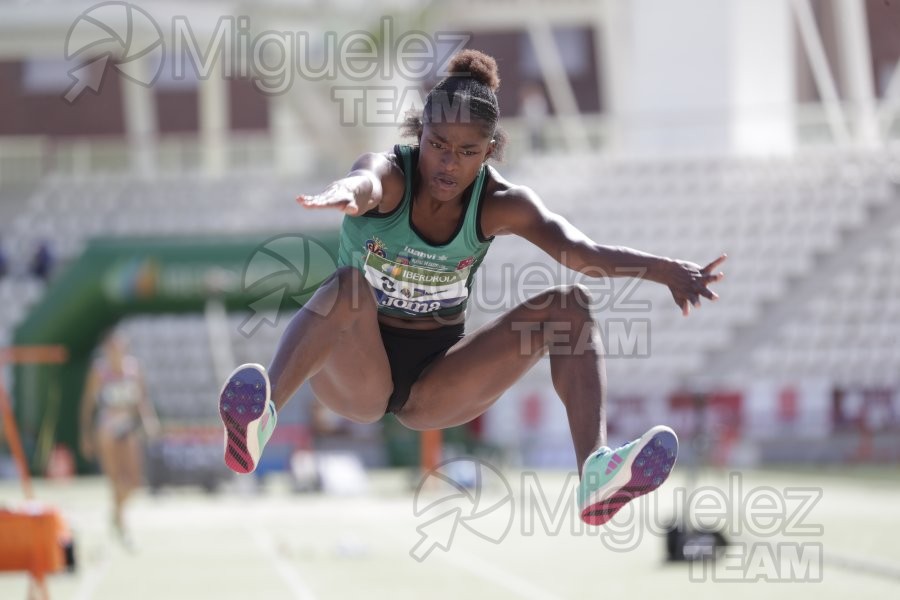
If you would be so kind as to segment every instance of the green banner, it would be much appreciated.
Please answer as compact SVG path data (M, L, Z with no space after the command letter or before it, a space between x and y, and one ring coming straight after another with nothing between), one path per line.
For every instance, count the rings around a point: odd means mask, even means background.
M42 462L38 439L54 439L77 450L79 404L92 353L104 334L121 319L131 314L201 312L209 300L217 297L228 310L248 311L249 317L240 330L248 336L262 321L261 312L297 310L336 268L338 233L331 231L273 236L221 236L178 238L108 238L92 240L81 255L51 281L44 295L13 334L14 345L58 344L67 348L70 360L62 366L20 365L15 368L13 393L17 419L34 468Z

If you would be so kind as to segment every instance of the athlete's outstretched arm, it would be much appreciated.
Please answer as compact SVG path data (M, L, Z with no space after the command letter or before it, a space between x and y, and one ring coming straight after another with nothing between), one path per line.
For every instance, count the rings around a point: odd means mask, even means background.
M710 284L723 279L724 273L714 271L727 258L724 253L704 267L691 262L653 255L626 247L598 245L564 218L547 209L535 192L525 186L516 186L495 197L491 210L486 209L483 227L488 235L514 234L529 240L566 267L593 276L628 276L639 277L665 285L670 289L674 300L686 317L692 307L700 307L700 296L714 301L719 297L709 288Z
M383 182L396 166L387 155L380 153L365 153L357 159L348 175L331 183L319 194L298 196L297 201L306 208L328 208L337 209L346 214L353 216L361 215L378 206L384 196Z

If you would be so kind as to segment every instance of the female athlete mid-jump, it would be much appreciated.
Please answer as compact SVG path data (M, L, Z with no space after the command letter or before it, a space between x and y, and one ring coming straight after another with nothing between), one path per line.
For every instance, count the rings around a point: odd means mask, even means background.
M275 425L277 412L307 379L319 401L335 412L357 422L374 422L390 411L408 428L420 430L452 427L476 419L544 355L549 355L553 385L566 409L581 477L578 494L581 517L590 524L603 524L627 501L658 488L672 470L677 454L677 437L667 426L654 427L638 439L613 450L605 445L605 371L587 289L579 285L552 287L469 334L464 331L465 308L475 274L495 236L517 235L533 243L567 268L595 277L640 272L643 278L667 286L685 316L704 299L717 299L708 286L724 276L716 269L726 258L724 254L705 266L595 243L563 218L547 209L534 191L504 179L486 160L500 157L507 139L498 125L498 75L495 60L479 52L467 49L454 57L449 74L429 92L422 114L408 119L404 129L418 141L414 146L397 145L392 152L365 154L358 159L347 176L331 184L320 194L297 198L304 208L340 211L344 215L340 238L339 267L289 323L268 371L258 364L241 365L223 385L219 410L226 428L225 461L235 472L252 472Z

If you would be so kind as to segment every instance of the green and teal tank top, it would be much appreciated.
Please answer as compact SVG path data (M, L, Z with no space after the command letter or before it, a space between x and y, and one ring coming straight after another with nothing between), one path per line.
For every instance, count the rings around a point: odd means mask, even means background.
M418 147L397 145L394 150L405 176L405 188L403 198L396 208L387 213L378 213L376 209L360 216L345 216L341 228L338 266L352 266L361 271L375 292L379 312L397 317L426 316L450 316L463 311L472 292L476 270L481 265L493 238L485 238L480 229L480 214L486 190L487 167L483 165L475 180L463 193L463 214L451 239L445 244L433 244L417 231L412 221L412 204L417 173Z

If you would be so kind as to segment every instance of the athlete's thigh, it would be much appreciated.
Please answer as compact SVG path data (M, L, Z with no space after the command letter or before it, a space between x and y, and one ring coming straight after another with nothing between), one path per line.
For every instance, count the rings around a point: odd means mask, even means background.
M331 352L320 370L310 378L310 384L318 400L330 409L341 415L359 422L374 422L383 416L393 387L389 363L384 348L375 311L357 320L351 330L339 335Z
M108 477L112 479L117 479L124 467L125 461L115 435L111 432L106 430L102 427L98 427L95 437L97 448L99 461L102 472Z
M468 422L484 412L505 391L536 363L544 353L539 326L546 318L546 311L524 303L490 323L467 335L427 368L413 386L408 402L398 416L403 423L412 428L444 428Z
M142 484L143 476L143 456L142 439L138 432L132 432L124 437L120 442L122 453L122 469L121 473L124 480L133 487L137 487Z

